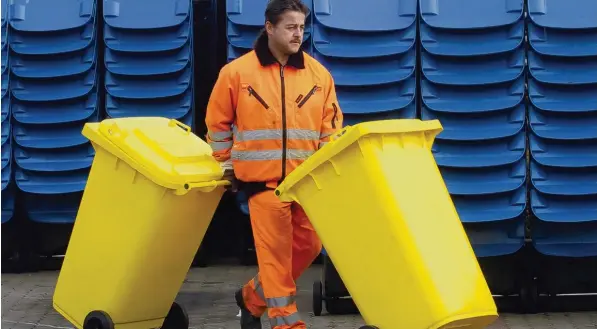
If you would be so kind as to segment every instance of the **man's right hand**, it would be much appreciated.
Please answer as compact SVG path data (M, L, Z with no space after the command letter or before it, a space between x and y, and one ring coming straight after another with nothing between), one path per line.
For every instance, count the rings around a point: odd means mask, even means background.
M224 174L222 178L223 180L227 180L232 184L226 186L226 189L232 192L237 192L238 190L238 182L235 176L231 160L226 160L228 161L222 162L220 164L221 168L224 170Z
M227 180L232 184L226 186L226 189L232 192L237 192L238 190L238 181L235 176L234 171L233 169L224 169L224 174L222 178L223 180Z

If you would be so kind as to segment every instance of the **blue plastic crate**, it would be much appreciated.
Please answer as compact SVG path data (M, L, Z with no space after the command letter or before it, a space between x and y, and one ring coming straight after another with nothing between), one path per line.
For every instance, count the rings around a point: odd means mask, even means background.
M407 52L388 56L378 57L371 57L349 58L324 56L316 51L314 53L314 58L327 68L332 75L336 86L365 86L380 85L399 82L411 77L415 73L416 59L416 47L412 46Z
M425 79L421 79L421 87L422 99L425 106L432 110L440 112L461 113L486 112L506 109L516 107L523 101L525 94L525 76L523 75L513 81L501 84L460 86L458 85L445 85L435 84Z
M522 158L511 164L487 167L440 167L440 171L450 194L454 195L469 196L478 196L509 192L524 188L527 180L527 162L525 158Z
M529 124L533 133L539 137L543 138L563 140L576 140L597 139L597 112L597 107L594 111L582 112L561 112L539 109L533 106L529 106Z
M521 103L516 106L502 110L481 112L455 112L457 113L438 111L434 111L425 106L421 106L421 118L424 120L432 120L436 119L440 121L444 130L437 136L437 140L472 141L478 141L492 139L509 137L519 133L524 127L526 123L526 107L524 103Z
M343 113L348 114L366 114L396 111L408 107L408 105L414 103L416 92L416 79L414 73L408 78L394 83L381 85L367 86L337 86L336 89L338 100Z
M532 133L528 135L530 148L532 158L542 165L560 167L576 168L589 167L593 167L597 166L597 139L570 139L566 140L558 139L542 138Z
M525 156L526 149L526 128L515 135L503 138L479 141L465 141L443 140L437 139L432 148L432 152L438 165L442 167L473 168L489 167L506 165L516 163Z
M427 80L435 84L456 85L482 85L511 82L519 78L524 74L525 66L525 54L524 47L521 46L512 51L506 53L502 53L483 56L464 56L460 57L452 56L436 56L423 50L421 57L422 73Z
M111 0L104 0L103 13L104 22L111 27L116 29L131 30L140 29L152 31L153 30L172 28L179 26L191 16L192 8L192 3L188 0L154 0L150 1L138 0L117 1Z
M419 0L421 20L434 29L459 30L468 30L483 29L506 26L522 20L524 3L519 0L486 0L482 1L472 0Z
M40 102L31 102L12 99L12 111L14 120L19 124L28 125L43 125L69 123L74 122L83 121L93 116L98 110L98 95L97 88L93 88L89 93L80 97L62 101Z

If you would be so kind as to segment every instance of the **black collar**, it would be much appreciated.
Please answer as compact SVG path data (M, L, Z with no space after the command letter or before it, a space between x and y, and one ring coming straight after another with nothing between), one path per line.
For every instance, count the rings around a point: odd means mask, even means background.
M266 66L278 63L277 59L273 55L270 50L268 44L268 37L266 33L262 32L259 36L254 45L254 49L259 60L262 66ZM305 69L303 51L301 46L301 50L297 53L289 56L287 64L289 66L291 66L297 69Z

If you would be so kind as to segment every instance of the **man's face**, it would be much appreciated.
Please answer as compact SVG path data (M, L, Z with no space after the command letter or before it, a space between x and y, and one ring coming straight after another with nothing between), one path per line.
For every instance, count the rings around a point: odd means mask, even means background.
M296 54L300 49L303 37L306 16L302 12L292 11L286 11L281 16L279 21L275 26L268 22L266 24L266 28L270 40L273 41L273 45L280 51L288 55Z

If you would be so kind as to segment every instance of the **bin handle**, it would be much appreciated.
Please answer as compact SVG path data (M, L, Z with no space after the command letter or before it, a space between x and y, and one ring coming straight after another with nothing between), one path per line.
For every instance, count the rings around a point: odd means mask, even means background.
M108 129L107 131L112 138L117 138L121 139L127 136L127 132L123 130L121 130L119 126L115 123L112 123Z
M184 186L185 190L189 191L193 189L198 189L202 192L208 193L216 189L217 187L222 186L226 186L231 185L231 182L227 180L212 180L214 181L195 183L186 183Z
M352 129L352 126L348 125L349 126L346 126L339 131L330 136L330 142L332 142L338 139L345 134L351 129Z
M186 131L187 135L188 134L191 132L191 128L183 123L175 119L170 119L168 125L171 127L177 126L181 128Z

